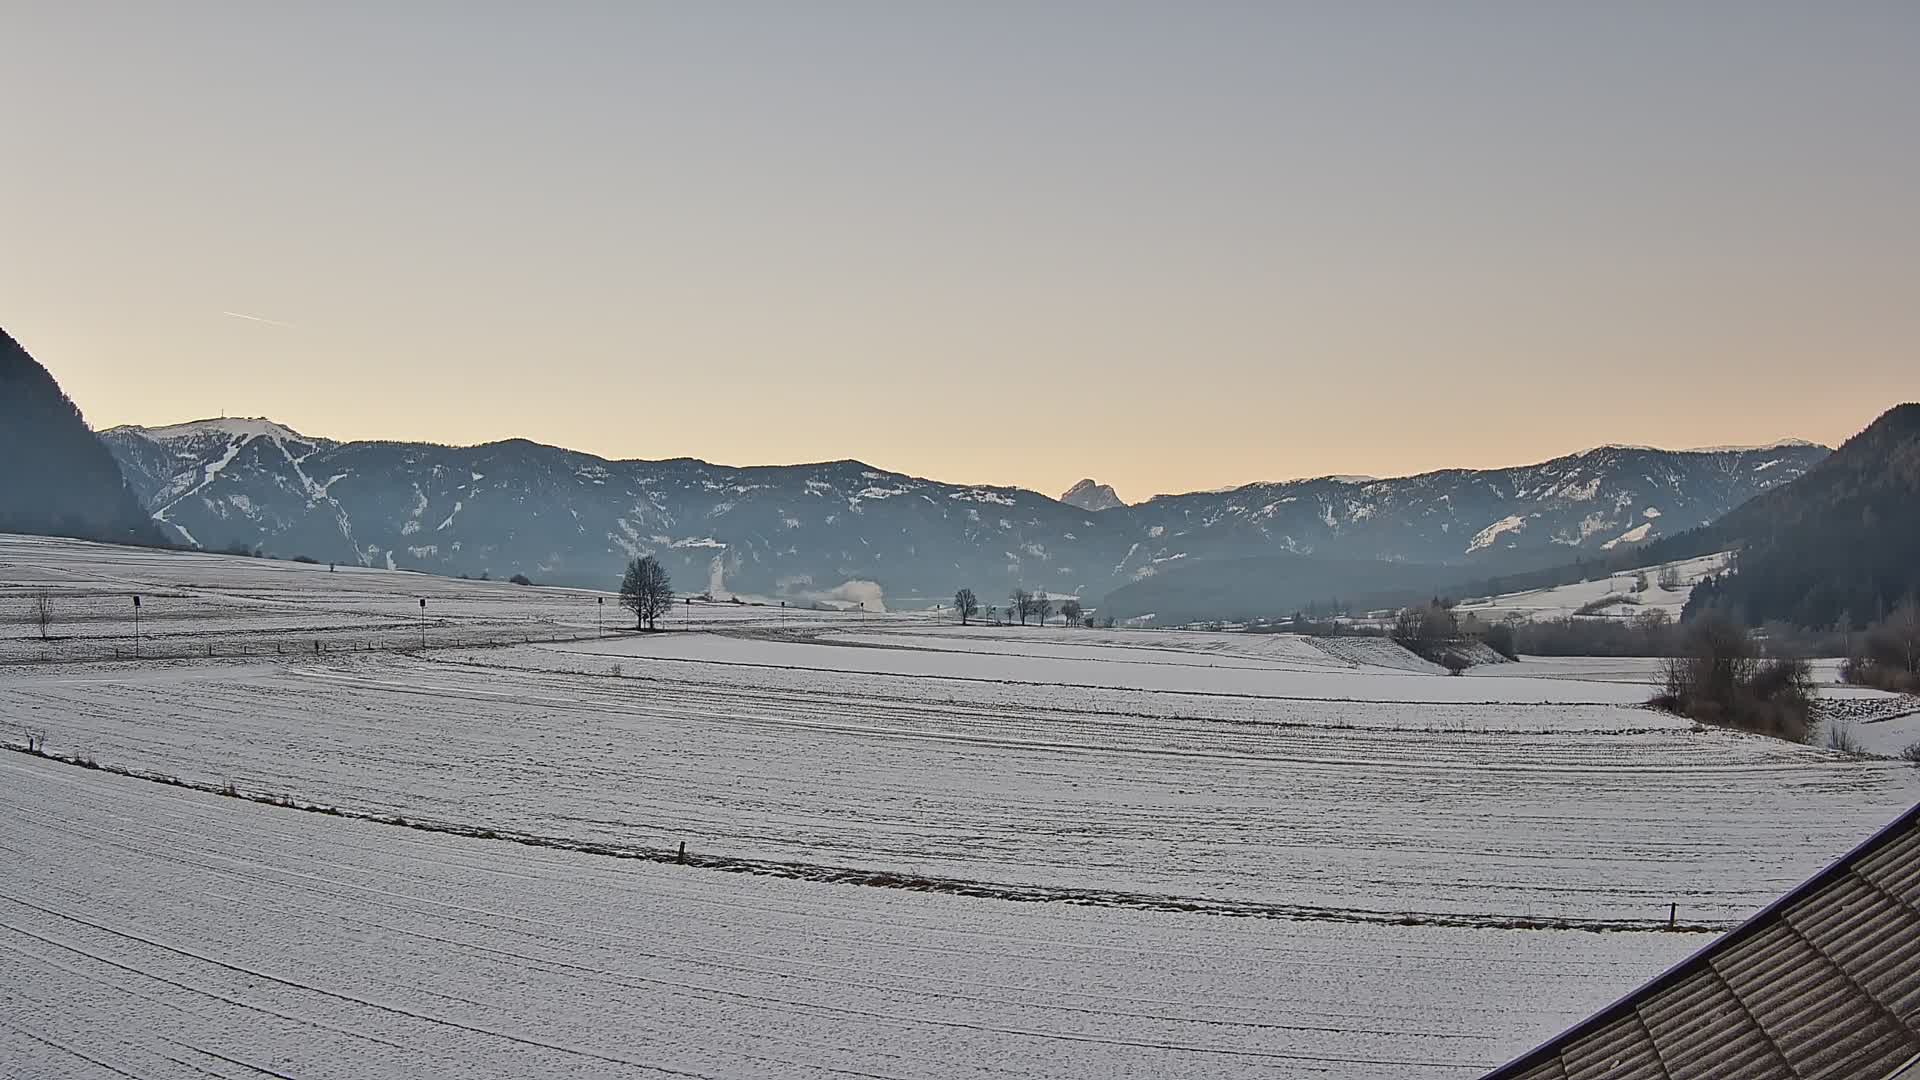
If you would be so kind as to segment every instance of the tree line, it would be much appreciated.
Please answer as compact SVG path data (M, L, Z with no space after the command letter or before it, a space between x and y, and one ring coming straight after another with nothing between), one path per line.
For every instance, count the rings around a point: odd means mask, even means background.
M1023 627L1032 619L1043 626L1057 610L1067 626L1091 626L1092 622L1078 598L1067 598L1057 604L1047 593L1015 588L1009 595L1005 616L1008 622L1016 618ZM984 616L989 622L999 623L1002 609L990 605L983 608L976 593L970 588L962 587L954 595L954 606L962 626L969 625L973 619Z

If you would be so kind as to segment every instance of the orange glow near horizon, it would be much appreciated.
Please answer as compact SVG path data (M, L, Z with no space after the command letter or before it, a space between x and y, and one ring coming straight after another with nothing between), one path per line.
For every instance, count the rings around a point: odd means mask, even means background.
M369 13L78 4L3 17L11 48L0 91L32 106L0 121L13 166L0 176L0 323L52 370L96 426L261 414L315 435L470 443L519 436L617 458L691 457L738 465L853 458L914 475L1060 491L1087 475L1130 499L1267 479L1523 464L1606 442L1683 446L1805 438L1833 445L1920 389L1920 213L1919 125L1920 7L1830 12L1752 4L1736 36L1709 10L1267 9L1049 6L1045 11L638 7Z

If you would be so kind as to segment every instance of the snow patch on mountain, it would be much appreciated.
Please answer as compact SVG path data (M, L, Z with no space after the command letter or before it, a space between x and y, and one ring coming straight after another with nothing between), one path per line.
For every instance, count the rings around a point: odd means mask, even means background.
M1521 531L1526 526L1526 518L1520 515L1510 515L1487 526L1475 534L1465 551L1469 554L1490 548L1502 534Z
M110 430L128 430L140 432L158 441L171 442L185 438L221 436L242 442L261 437L277 438L283 441L306 442L312 441L289 428L264 418L213 418L157 427L145 427L130 425Z
M1682 452L1691 453L1715 454L1738 453L1760 453L1783 449L1803 449L1815 447L1819 445L1806 440L1789 438L1770 443L1755 445L1727 445L1691 448Z
M1611 550L1623 543L1633 544L1642 542L1646 540L1653 526L1652 522L1645 522L1602 544L1602 549Z
M1010 496L997 491L983 488L969 488L950 493L948 497L951 500L991 504L1005 506L1017 506L1016 500Z

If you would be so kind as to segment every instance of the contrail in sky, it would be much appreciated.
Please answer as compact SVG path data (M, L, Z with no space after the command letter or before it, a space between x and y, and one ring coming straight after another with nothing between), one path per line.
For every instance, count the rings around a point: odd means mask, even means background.
M235 318L289 328L296 328L293 324L265 317L232 311L224 311L220 313Z

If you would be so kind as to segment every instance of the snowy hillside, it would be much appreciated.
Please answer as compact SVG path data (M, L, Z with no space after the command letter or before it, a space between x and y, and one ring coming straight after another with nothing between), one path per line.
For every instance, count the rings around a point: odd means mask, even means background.
M1658 609L1677 621L1696 583L1727 568L1732 553L1717 554L1614 573L1595 580L1492 597L1471 598L1458 605L1460 614L1473 613L1492 623L1514 616L1527 619L1572 617L1576 614L1620 618Z
M1810 446L1686 453L1609 447L1521 469L1441 472L1394 480L1327 478L1175 496L1091 511L1015 487L955 485L879 470L855 461L739 468L691 460L614 461L521 440L466 447L314 439L266 420L212 420L161 428L118 427L102 435L150 510L182 541L217 550L237 544L330 561L591 585L605 583L633 554L658 554L682 587L790 599L922 604L943 600L964 584L989 599L1016 585L1093 598L1181 563L1283 553L1496 567L1513 560L1551 561L1648 539L1711 521L1760 490L1798 475L1826 453ZM1093 484L1081 500L1104 505L1111 490Z
M1825 449L1796 441L1766 447L1676 451L1610 445L1531 466L1492 470L1451 470L1389 480L1338 477L1245 486L1223 493L1159 496L1131 510L1144 527L1144 542L1126 563L1136 576L1180 552L1190 536L1207 535L1215 555L1259 555L1286 552L1421 563L1485 563L1504 555L1535 555L1537 561L1570 562L1575 553L1609 551L1704 525L1760 492L1796 478L1828 455Z

